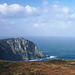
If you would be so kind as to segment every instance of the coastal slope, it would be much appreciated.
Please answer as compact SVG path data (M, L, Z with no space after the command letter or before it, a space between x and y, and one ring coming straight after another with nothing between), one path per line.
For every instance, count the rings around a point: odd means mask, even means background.
M44 55L38 50L36 45L32 42L23 38L8 38L10 39L6 39L0 40L0 60L4 60L17 61L25 61L29 60L36 59L44 57Z
M56 60L42 61L36 62L28 61L30 62L26 61L28 62L23 62L9 61L0 61L0 75L75 75L75 61L71 61L70 59L70 61L64 60L54 59Z

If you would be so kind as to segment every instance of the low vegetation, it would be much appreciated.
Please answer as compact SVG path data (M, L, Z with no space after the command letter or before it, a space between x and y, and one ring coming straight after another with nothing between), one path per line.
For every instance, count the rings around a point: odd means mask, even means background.
M75 75L75 61L69 61L58 59L53 59L55 60L43 61L33 61L35 62L31 61L22 62L12 61L6 61L0 60L0 75Z

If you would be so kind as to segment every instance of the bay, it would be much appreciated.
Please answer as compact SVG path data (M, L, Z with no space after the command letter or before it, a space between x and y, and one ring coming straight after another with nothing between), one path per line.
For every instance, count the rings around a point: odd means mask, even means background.
M43 54L51 56L50 57L50 59L54 59L57 58L67 60L75 60L75 37L24 37L26 38L24 39L28 38L27 39L32 41L36 44L38 48ZM45 60L47 60L46 58ZM48 58L48 60L49 60L49 59Z

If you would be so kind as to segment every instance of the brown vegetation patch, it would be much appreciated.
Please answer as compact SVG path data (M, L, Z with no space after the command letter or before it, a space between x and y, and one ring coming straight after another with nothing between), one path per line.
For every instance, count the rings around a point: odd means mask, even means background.
M75 75L75 61L68 61L56 59L57 60L46 61L32 62L22 62L8 61L0 61L0 75Z

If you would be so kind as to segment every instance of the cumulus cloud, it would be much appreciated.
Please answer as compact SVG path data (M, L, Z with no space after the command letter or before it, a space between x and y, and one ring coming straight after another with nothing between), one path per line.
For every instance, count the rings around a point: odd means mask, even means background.
M27 35L27 33L30 34L32 33L32 35L38 33L39 36L39 32L41 36L43 32L43 36L45 32L46 33L52 33L53 35L52 31L56 33L56 31L61 30L59 31L63 30L67 31L69 29L73 27L74 29L75 25L74 27L75 21L75 13L73 13L69 7L65 6L62 7L57 4L59 3L51 4L50 4L46 1L44 1L42 7L36 8L38 7L32 7L28 5L24 6L26 7L19 5L21 4L13 4L9 5L5 3L4 4L0 4L0 19L1 17L0 22L0 29L3 28L7 27L11 29L10 30L16 29L17 28L20 33L20 29L21 30L24 32L25 31ZM8 20L9 18L11 20ZM15 21L14 19L15 17ZM7 20L5 20L6 18ZM34 16L36 17L33 17ZM27 18L24 18L25 17Z
M0 4L0 17L7 17L11 18L12 16L12 18L21 17L34 16L36 16L40 14L39 8L31 7L29 5L25 6L25 7L18 4L13 4L9 5L5 3L4 4Z
M71 10L67 7L60 7L59 5L55 4L50 4L46 1L44 1L43 4L43 11L46 13L50 13L50 14L54 13L52 14L57 13L61 13L66 14L71 13Z
M36 27L38 27L39 25L40 29L41 27L45 29L47 28L47 29L51 28L58 29L66 29L75 24L74 19L75 21L75 15L71 10L70 8L66 6L62 7L60 7L60 6L56 4L51 4L53 5L50 4L46 1L44 1L43 4L43 9L41 10L43 10L42 14L44 15L39 17L34 19L36 19L36 21L32 23L34 23L33 25ZM35 22L36 22L37 23L35 23ZM37 26L37 25L38 25L38 26Z
M5 29L9 29L13 27L14 24L15 26L15 22L11 20L0 19L0 30L4 29L3 30Z
M34 24L34 27L39 27L39 25L38 24Z
M32 7L28 5L24 6L26 7L19 5L21 4L13 4L9 5L5 3L4 4L0 4L0 18L20 18L27 17L36 16L34 19L34 17L31 19L25 19L25 23L29 24L30 21L32 25L33 24L34 27L42 27L46 28L46 26L50 28L50 27L63 28L67 28L67 26L69 26L73 21L74 18L75 20L75 14L71 13L71 10L67 7L60 7L60 6L56 4L51 4L53 5L50 4L46 1L43 2L43 7L41 8ZM0 22L3 24L4 24L2 21ZM14 25L14 22L10 22L13 23ZM42 15L44 16L41 16Z
M62 12L67 14L68 12L69 14L70 10L68 7L63 7L62 10Z

